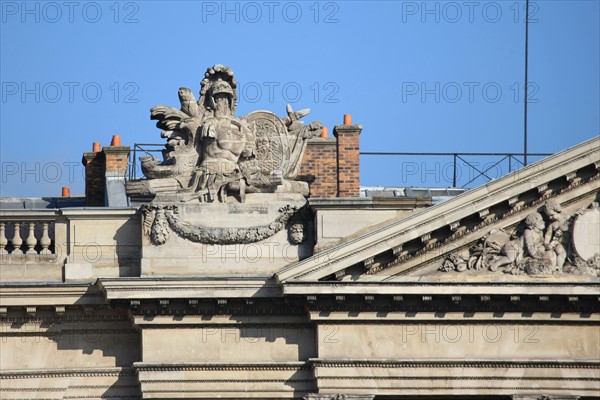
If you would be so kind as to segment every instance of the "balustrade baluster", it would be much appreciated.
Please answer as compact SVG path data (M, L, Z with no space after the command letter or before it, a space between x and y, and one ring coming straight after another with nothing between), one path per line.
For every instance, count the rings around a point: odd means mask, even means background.
M23 241L20 234L21 224L20 222L14 222L14 234L11 242L14 248L12 252L12 254L23 254L22 250L20 248L23 243Z
M49 236L49 223L47 222L43 222L42 225L43 227L43 231L42 236L40 240L40 244L42 247L40 254L51 254L49 247L51 243L51 240Z
M7 254L6 245L7 247L8 242L7 238L5 236L5 223L1 222L0 222L0 254Z
M26 252L26 254L37 254L35 247L37 243L37 239L35 237L35 231L34 233L35 226L35 222L29 222L28 227L29 225L28 236L25 242L28 248Z

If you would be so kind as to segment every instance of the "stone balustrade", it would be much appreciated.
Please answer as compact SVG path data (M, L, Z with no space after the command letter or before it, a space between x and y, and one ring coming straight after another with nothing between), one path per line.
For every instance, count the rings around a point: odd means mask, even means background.
M0 209L0 276L2 282L66 282L80 281L91 282L100 277L129 276L139 276L140 252L140 231L139 218L135 209L113 209L107 208L89 209L74 207L57 209Z
M56 221L58 214L56 210L3 210L0 213L0 254L4 257L9 256L36 255L51 255L56 254Z
M0 253L16 255L23 254L41 254L46 255L51 254L55 254L54 225L54 221L41 221L37 222L33 221L25 222L17 221L9 222L0 222Z

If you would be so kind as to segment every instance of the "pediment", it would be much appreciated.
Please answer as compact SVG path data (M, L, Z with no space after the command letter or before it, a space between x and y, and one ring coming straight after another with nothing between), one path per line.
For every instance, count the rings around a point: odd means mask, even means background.
M524 220L530 213L543 213L544 204L551 199L561 205L563 217L569 221L572 230L575 219L587 209L577 229L580 243L585 242L585 255L591 266L594 251L600 244L594 234L597 208L592 203L600 201L600 138L597 137L445 202L396 220L316 254L311 257L283 268L275 275L279 282L286 284L331 281L360 283L385 282L465 282L480 283L503 282L509 283L530 282L600 282L590 269L582 272L573 268L566 273L546 273L529 266L527 272L514 271L507 273L507 265L492 272L487 264L478 269L451 266L446 265L446 272L439 270L448 259L468 263L469 249L482 243L494 232L500 240L493 244L502 247L502 242L523 237ZM568 247L567 267L572 260L575 249ZM497 257L503 256L502 250L497 250ZM544 215L545 222L549 224L548 217ZM455 258L462 255L465 260Z

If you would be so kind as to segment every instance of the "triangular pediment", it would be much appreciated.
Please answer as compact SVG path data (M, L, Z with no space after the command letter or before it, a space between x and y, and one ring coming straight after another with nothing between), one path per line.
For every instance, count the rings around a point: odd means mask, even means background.
M548 199L553 199L562 206L562 216L571 222L587 208L600 200L600 138L597 137L449 200L406 217L399 218L359 236L343 242L302 261L283 268L275 275L282 284L337 281L362 283L385 282L497 282L521 282L546 280L572 282L591 282L599 279L592 274L582 274L578 271L562 274L505 273L506 266L493 271L486 267L476 270L445 265L447 272L439 270L446 259L463 254L467 259L456 261L468 263L469 248L483 241L494 231L507 240L522 237L523 222L529 214L541 212ZM585 222L580 222L579 237L591 264L595 246L600 247L596 236L580 237L597 229L594 224L600 211L592 206L586 213ZM502 251L497 251L498 258L503 255ZM574 252L570 246L566 251ZM570 253L567 262L572 258Z

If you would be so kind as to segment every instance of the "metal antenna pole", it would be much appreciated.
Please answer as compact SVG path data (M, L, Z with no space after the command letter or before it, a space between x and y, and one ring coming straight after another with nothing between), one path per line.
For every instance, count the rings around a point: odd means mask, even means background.
M529 13L529 0L526 0L526 13L525 26L526 30L525 35L525 72L524 95L524 152L524 165L527 166L528 165L527 156L527 141L528 143L527 132L528 100L528 35Z

